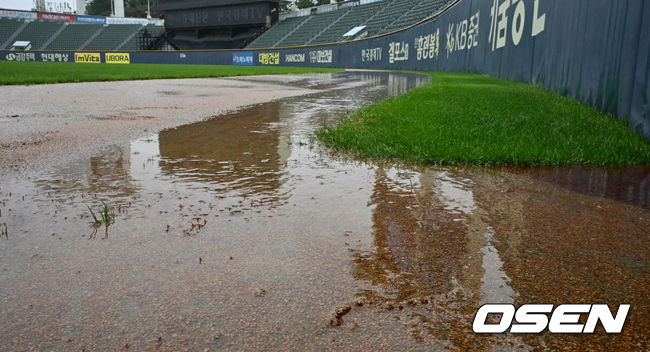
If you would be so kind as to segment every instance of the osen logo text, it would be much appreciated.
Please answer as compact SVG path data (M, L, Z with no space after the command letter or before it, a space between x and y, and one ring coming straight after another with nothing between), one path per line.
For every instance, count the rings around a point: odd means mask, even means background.
M525 304L516 309L512 304L485 304L477 311L473 324L473 332L478 333L504 333L509 329L509 333L540 333L548 327L548 331L552 333L593 333L599 321L607 333L620 333L623 327L630 308L630 304L620 304L615 316L606 304L562 304L554 308L552 304ZM499 323L488 322L488 315L501 315ZM586 320L584 324L580 323L581 315L586 315ZM548 314L552 312L550 319Z

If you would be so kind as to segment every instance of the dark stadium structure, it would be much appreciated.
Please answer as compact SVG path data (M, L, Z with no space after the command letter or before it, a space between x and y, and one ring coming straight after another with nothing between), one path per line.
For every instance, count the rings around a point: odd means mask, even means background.
M279 0L155 0L154 5L155 9L160 12L165 21L165 31L162 38L174 47L180 49L220 49L243 48L261 33L275 24L279 17ZM147 49L158 49L153 42ZM161 45L164 40L158 40Z

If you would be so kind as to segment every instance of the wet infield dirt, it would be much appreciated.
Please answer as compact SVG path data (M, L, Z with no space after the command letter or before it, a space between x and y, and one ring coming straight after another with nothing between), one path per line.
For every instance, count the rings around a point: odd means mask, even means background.
M0 119L4 139L56 129L70 135L62 142L54 137L50 154L39 149L12 163L0 176L0 224L7 223L7 235L0 238L0 350L256 351L261 350L452 350L647 350L649 322L650 168L521 168L443 167L356 160L329 152L313 140L313 131L325 124L331 124L360 106L404 92L428 81L428 76L387 72L348 72L336 74L282 77L249 77L208 82L212 89L254 86L271 87L273 101L245 107L218 108L211 93L196 99L211 107L192 111L179 100L179 107L127 132L117 127L99 143L96 134L77 142L72 132L78 122L90 130L120 115L86 105L84 118L53 126L23 118L20 134L7 132L17 124ZM471 332L474 315L482 303L583 303L632 304L623 333L606 335L600 325L594 334L478 335ZM88 205L98 213L102 201L116 210L115 223L94 231ZM172 84L148 94L174 99L187 93ZM39 122L44 112L33 112ZM59 116L55 106L49 113Z

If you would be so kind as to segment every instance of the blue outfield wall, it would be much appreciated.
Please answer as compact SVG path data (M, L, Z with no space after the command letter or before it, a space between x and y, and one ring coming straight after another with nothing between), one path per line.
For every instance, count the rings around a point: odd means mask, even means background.
M403 31L379 37L339 44L238 51L126 52L126 59L117 60L114 55L109 61L119 63L197 64L233 65L327 67L382 69L400 69L481 73L522 82L529 82L589 104L602 111L614 114L628 121L630 127L650 139L650 97L648 86L650 75L650 0L459 0L437 16ZM38 61L99 62L73 52L7 52L0 53L0 60ZM99 53L103 64L110 53Z

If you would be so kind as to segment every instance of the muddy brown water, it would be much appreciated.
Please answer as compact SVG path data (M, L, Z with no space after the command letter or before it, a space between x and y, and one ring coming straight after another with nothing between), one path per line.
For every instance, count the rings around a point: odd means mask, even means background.
M0 238L0 350L319 350L530 350L535 349L648 350L650 215L648 208L648 168L618 169L530 169L459 167L432 167L355 160L331 154L311 138L315 128L330 124L361 105L401 93L427 81L423 76L394 73L345 73L347 80L362 80L362 87L333 90L261 104L110 147L91 157L40 170L19 179L7 177L0 183L0 223L8 224L7 238ZM626 325L621 334L566 335L476 335L471 332L474 313L484 303L585 303L632 304ZM89 205L98 213L102 200L116 209L116 223L93 234ZM313 90L336 85L325 78L322 82L293 82ZM348 306L352 309L341 317L340 326L329 324L337 309Z

